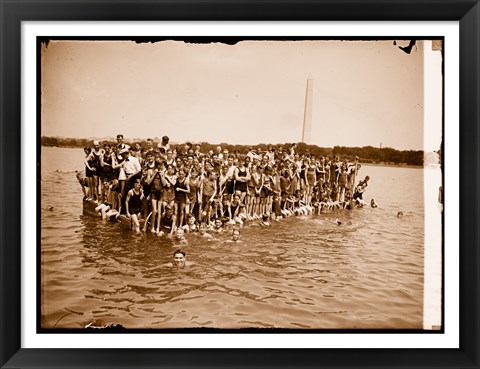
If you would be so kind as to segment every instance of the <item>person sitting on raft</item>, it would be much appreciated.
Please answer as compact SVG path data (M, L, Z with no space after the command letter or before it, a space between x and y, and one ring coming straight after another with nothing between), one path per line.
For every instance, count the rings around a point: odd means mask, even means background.
M176 217L174 213L173 212L173 207L170 205L166 205L165 210L161 217L160 222L158 235L159 237L165 235L172 236L175 231L176 227Z

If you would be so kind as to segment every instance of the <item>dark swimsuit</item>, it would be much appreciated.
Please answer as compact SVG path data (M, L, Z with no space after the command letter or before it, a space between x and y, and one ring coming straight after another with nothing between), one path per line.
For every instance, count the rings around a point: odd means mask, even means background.
M188 198L190 203L194 203L197 202L197 194L200 183L200 181L197 177L194 181L194 179L189 179L190 191L191 192L186 194Z
M246 192L247 190L247 184L246 182L236 181L235 187L235 191L236 190L243 192ZM246 177L247 175L247 171L245 167L243 171L239 167L238 169L238 177Z
M85 176L88 178L92 178L93 176L93 172L89 169L87 168L89 167L85 166ZM91 167L91 161L88 161L88 162Z
M90 167L95 168L96 168L96 171L94 172L93 173L94 176L100 176L101 172L100 157L100 155L95 153L96 152L92 151L93 157L90 162Z
M235 216L235 213L240 203L238 203L235 205L234 206L231 202L230 206L232 218L233 217Z
M163 186L161 178L160 173L156 173L150 185L150 193L152 197L153 200L160 200L163 192ZM148 168L151 169L153 168Z
M110 181L114 179L114 172L112 166L112 159L111 154L108 156L104 156L104 163L109 164L109 166L103 166L102 169L102 178L105 180Z
M136 214L141 213L142 209L141 191L139 194L135 193L132 189L133 195L130 196L129 203L129 210L130 214Z
M175 202L180 203L186 203L186 192L180 191L178 191L178 189L182 189L186 190L187 188L187 180L186 178L182 181L184 182L179 182L178 178L177 181L175 185Z
M160 226L161 230L161 231L168 232L170 232L172 228L173 222L173 216L169 218L166 218L165 216L161 218Z

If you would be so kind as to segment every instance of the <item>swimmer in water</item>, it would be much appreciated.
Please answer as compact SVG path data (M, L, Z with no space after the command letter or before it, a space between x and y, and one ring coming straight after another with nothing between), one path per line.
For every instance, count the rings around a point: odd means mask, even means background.
M193 265L193 263L186 260L186 253L182 250L179 249L175 251L173 255L174 261L173 259L172 267L181 268L187 267L188 266Z
M223 222L219 219L215 219L214 227L214 231L218 233L223 233L224 231L223 226Z
M402 218L404 214L402 214L404 213L400 211L397 213L397 217L400 218Z
M240 231L238 229L234 229L232 233L232 239L225 242L232 243L238 243L243 242L240 239Z
M208 233L206 232L207 228L205 224L203 222L199 227L199 234L200 236L209 240L212 240L214 237Z
M370 202L372 208L376 208L377 206L376 201L375 203L375 199L372 198L371 200L371 204Z
M166 268L164 267L182 269L189 266L193 265L195 263L186 260L186 252L180 249L177 249L173 254L173 261L161 265L153 268L147 269L147 271L152 271L161 268Z
M187 224L182 227L185 232L188 233L197 232L198 228L195 217L192 215L191 214L188 218Z
M187 242L186 238L185 237L185 233L183 229L178 227L175 233L175 238L178 243L186 244Z

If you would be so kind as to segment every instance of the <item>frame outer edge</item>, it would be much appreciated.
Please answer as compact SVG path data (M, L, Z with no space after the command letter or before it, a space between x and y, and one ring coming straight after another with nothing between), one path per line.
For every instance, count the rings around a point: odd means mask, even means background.
M311 21L372 21L380 19L387 21L417 21L458 20L474 6L478 0L388 0L388 8L385 0L299 0L295 2L291 0L150 0L127 1L105 0L55 0L51 1L41 0L27 0L15 3L15 0L1 0L22 13L22 20L53 20L76 21L80 20L99 21L157 21L161 20L168 21L182 20L189 21Z
M480 360L479 340L480 330L480 321L478 315L478 310L480 306L480 295L479 288L480 274L479 270L480 262L479 244L480 236L479 218L480 206L479 192L480 188L480 116L479 112L480 90L480 3L477 3L462 19L460 25L460 119L460 215L460 303L460 348L475 368L479 368Z
M20 184L20 144L21 116L20 112L21 90L20 66L21 54L21 43L20 20L16 14L11 15L12 4L2 0L0 4L1 22L1 41L0 49L1 71L0 78L1 82L0 99L1 122L0 127L0 225L1 229L0 256L1 300L0 309L0 340L2 344L0 352L0 365L4 364L12 355L20 350L21 344L21 321L20 317L21 309L21 255L20 251L21 239L21 232L20 201L21 197Z
M0 110L1 114L0 135L0 269L1 286L0 323L0 339L2 346L0 353L0 367L44 367L49 361L59 367L65 367L65 363L54 359L35 362L27 360L37 350L25 349L20 350L20 290L14 286L17 279L20 283L20 250L6 245L20 245L20 207L16 207L7 215L6 209L20 197L20 168L15 168L16 161L6 163L6 153L15 153L20 144L20 125L11 124L7 126L7 122L20 122L21 115L15 99L20 100L20 33L21 13L26 9L10 1L0 0L1 25L0 60ZM468 58L461 58L461 68L473 72L473 76L462 73L460 78L461 86L468 85L468 89L461 87L460 120L463 126L468 120L468 130L463 130L460 137L462 143L460 168L462 205L461 240L472 244L467 254L465 246L461 248L461 259L465 264L460 273L462 282L469 281L469 287L462 284L459 289L463 292L460 298L464 313L469 317L473 317L474 321L461 320L461 328L469 330L467 336L461 335L462 352L472 361L468 363L456 364L468 367L478 367L479 362L478 341L480 329L477 309L480 301L478 292L479 276L479 258L478 245L480 228L478 224L480 171L479 166L479 84L479 39L480 7L478 3L474 7L468 6L469 11L463 17L460 30L461 40L461 55L464 47L472 48ZM38 358L48 355L51 351L53 356L60 350L42 350ZM465 299L463 293L472 294L473 298ZM4 85L10 87L7 97ZM473 3L462 1L463 7ZM152 366L152 362L144 362L144 366ZM26 1L24 7L34 3ZM206 362L198 362L197 365L203 366ZM474 115L466 117L465 111ZM87 7L94 3L85 2ZM69 367L76 366L71 361ZM8 305L4 301L13 301ZM12 34L8 30L16 30ZM70 13L70 18L76 17ZM9 358L7 365L3 366ZM470 238L465 238L466 233Z

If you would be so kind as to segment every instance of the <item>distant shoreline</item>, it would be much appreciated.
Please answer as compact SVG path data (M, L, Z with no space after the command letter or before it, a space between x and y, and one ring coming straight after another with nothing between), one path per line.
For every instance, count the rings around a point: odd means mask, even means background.
M408 164L382 163L362 162L360 160L360 164L364 165L377 166L389 167L410 168L423 168L427 166L425 165L414 165ZM41 147L47 147L68 148L77 149L81 149L83 148L75 146L67 145L46 145L42 144Z
M375 163L363 162L363 164L360 160L360 163L363 167L363 165L376 166L390 167L409 168L421 168L419 169L426 167L425 165L415 165L401 164L397 164L379 163Z

